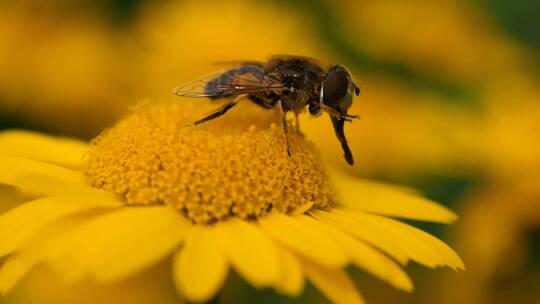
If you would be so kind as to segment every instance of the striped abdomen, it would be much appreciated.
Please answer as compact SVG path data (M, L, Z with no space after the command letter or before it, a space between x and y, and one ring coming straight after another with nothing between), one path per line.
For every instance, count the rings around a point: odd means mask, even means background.
M211 96L212 99L226 97L236 95L239 91L248 90L252 88L260 87L263 83L264 74L265 74L264 68L262 65L252 64L246 64L230 69L207 82L204 89L204 93Z

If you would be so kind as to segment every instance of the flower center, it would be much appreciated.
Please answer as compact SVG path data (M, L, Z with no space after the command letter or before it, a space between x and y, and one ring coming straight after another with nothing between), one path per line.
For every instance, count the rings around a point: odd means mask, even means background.
M291 157L287 152L287 144L277 111L265 110L244 102L223 116L195 127L185 127L190 123L207 114L209 109L206 105L179 102L174 104L147 104L136 107L133 113L102 134L93 141L88 156L85 171L89 185L117 193L123 197L127 205L148 205L165 204L177 208L195 223L208 224L234 216L246 219L257 218L273 209L285 213L306 211L312 207L327 207L332 192L325 170L312 144L304 139L289 125L289 142Z

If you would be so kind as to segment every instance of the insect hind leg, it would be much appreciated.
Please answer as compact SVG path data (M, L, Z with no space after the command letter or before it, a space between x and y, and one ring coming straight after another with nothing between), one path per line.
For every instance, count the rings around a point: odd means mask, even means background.
M247 96L243 94L244 95L239 95L234 98L223 106L217 110L198 120L190 124L190 126L193 126L201 124L222 116L235 106L237 105L238 101L239 101Z

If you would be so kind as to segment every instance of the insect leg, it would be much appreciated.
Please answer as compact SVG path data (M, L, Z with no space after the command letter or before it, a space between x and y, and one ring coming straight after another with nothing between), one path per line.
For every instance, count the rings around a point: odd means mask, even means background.
M278 107L281 115L282 123L283 128L286 141L287 151L288 156L291 157L290 147L289 142L288 134L288 130L286 118L286 113L283 108L282 106L282 102L280 100L280 103Z
M238 102L240 100L246 97L248 95L243 94L239 95L234 98L229 102L222 107L217 110L198 120L192 123L191 125L196 125L212 120L221 116L227 112L235 106Z
M299 113L295 112L295 125L297 133L301 136L305 136L304 135L300 130Z
M334 128L335 134L339 141L341 145L344 152L344 157L347 162L350 166L354 164L353 156L344 133L344 125L345 119L337 119L331 116L330 117Z

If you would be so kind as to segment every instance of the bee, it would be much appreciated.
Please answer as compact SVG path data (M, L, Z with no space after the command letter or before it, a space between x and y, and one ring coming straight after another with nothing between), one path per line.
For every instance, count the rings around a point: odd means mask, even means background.
M179 96L200 98L205 97L212 99L229 99L225 104L211 113L192 123L196 125L218 118L228 112L242 99L248 99L252 102L266 109L272 109L277 108L281 113L283 129L287 140L287 150L289 154L286 114L290 112L295 114L297 131L299 132L298 115L307 110L311 115L318 116L323 112L329 114L336 136L340 143L344 153L344 158L350 166L354 164L353 157L344 133L344 123L359 117L347 113L352 104L353 95L360 95L360 88L356 85L347 69L340 65L334 65L326 69L314 59L305 57L284 55L270 57L269 61L263 62L253 61L239 62L231 68L222 72L210 75L174 88L174 93Z

